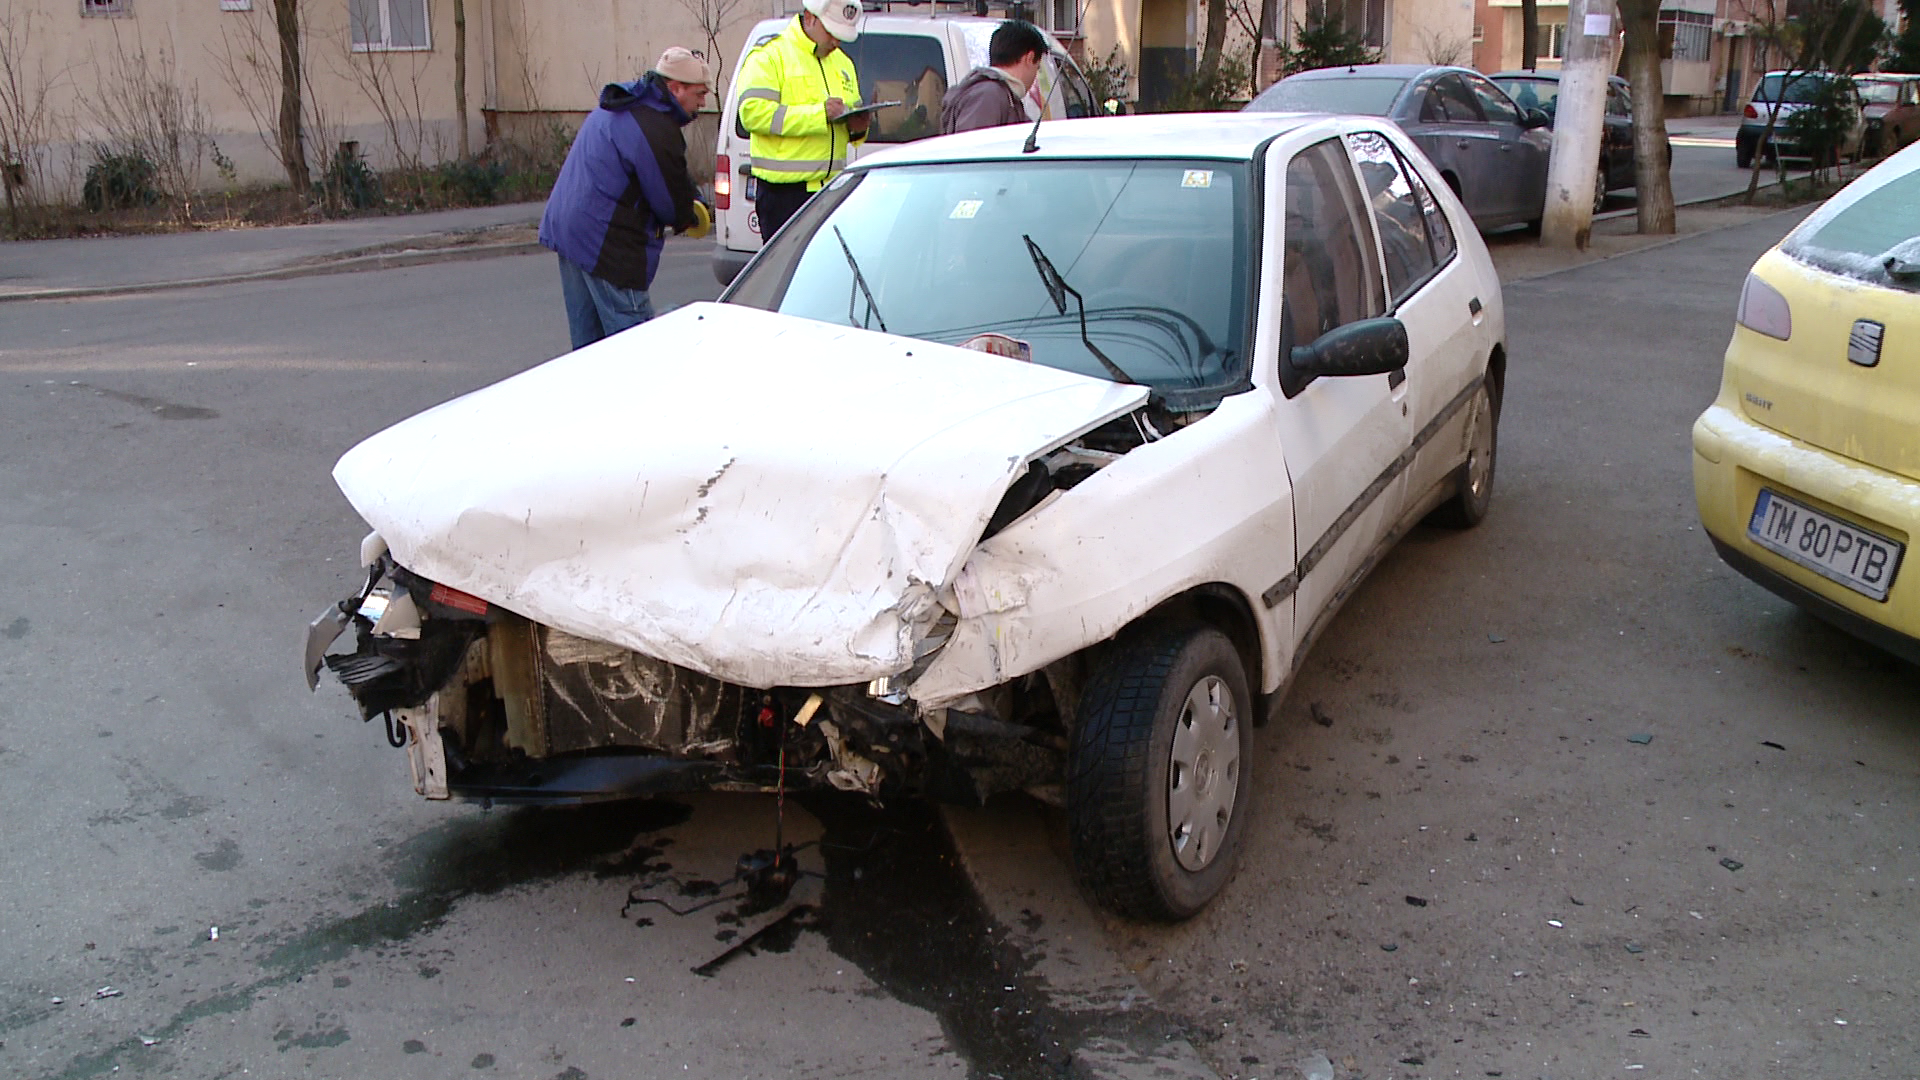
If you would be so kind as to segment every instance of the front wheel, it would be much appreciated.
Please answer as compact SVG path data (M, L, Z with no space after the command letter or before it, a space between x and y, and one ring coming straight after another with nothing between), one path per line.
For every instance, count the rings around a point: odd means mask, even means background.
M1752 166L1755 150L1752 142L1736 139L1736 166L1741 169L1748 169Z
M1160 921L1181 921L1199 912L1231 878L1245 830L1249 789L1251 699L1244 666L1236 649L1222 633L1206 626L1156 623L1127 632L1095 669L1083 694L1068 763L1068 806L1071 858L1082 887L1099 904L1125 916Z
M1597 215L1603 212L1608 194L1608 163L1603 159L1597 168L1593 194L1592 209L1592 214Z
M1497 456L1498 399L1491 382L1483 382L1468 405L1467 456L1455 473L1455 494L1433 512L1430 519L1434 524L1461 529L1477 526L1486 516L1490 506Z

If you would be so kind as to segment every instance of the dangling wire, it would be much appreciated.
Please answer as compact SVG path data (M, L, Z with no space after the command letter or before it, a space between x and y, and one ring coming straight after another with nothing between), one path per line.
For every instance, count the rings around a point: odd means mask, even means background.
M390 710L382 714L386 730L386 736L391 746L395 748L404 748L407 744L409 736L407 728L403 722L397 724Z

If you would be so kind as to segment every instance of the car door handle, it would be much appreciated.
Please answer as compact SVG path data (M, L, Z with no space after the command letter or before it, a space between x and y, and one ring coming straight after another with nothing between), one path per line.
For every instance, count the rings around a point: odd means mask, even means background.
M1461 138L1456 141L1457 148L1462 149L1470 149L1473 144L1471 139Z
M1500 150L1503 152L1510 152L1513 148L1513 144L1504 142L1500 143Z

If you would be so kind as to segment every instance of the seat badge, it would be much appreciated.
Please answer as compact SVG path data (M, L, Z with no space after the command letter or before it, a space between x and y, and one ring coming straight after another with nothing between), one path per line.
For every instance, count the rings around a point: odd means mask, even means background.
M1851 363L1865 367L1874 367L1879 363L1884 332L1883 324L1870 320L1862 319L1854 322L1849 336L1847 358Z

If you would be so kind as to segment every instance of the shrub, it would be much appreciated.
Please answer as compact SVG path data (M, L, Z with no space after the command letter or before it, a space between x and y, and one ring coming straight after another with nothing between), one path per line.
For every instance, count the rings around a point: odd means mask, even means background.
M485 205L497 202L507 180L507 171L498 161L464 160L443 162L434 169L435 178L447 202L453 205Z
M355 143L342 142L324 171L319 185L324 199L330 207L351 209L367 209L380 205L383 201L379 177L368 165Z
M1380 58L1378 53L1368 47L1360 30L1348 28L1340 11L1329 10L1317 16L1310 14L1307 20L1297 24L1295 44L1288 54L1284 65L1287 73L1330 67L1340 67L1376 63Z
M154 163L137 152L116 152L96 146L93 162L86 171L82 195L85 208L94 211L152 206L161 200L161 195L156 184L158 170Z

